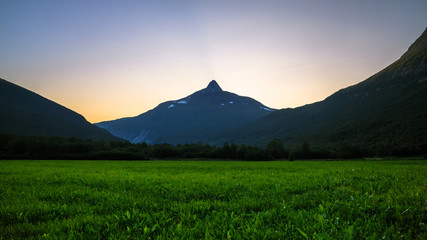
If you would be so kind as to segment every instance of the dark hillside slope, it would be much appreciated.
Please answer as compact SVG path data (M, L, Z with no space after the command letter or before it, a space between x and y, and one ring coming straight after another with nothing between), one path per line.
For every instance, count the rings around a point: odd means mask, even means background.
M309 142L312 146L329 147L348 145L355 146L361 149L369 149L374 152L381 152L392 154L398 154L402 152L425 153L427 146L427 31L425 31L411 46L401 58L383 70L364 81L358 84L338 91L323 101L296 108L277 111L253 123L233 131L226 133L214 141L215 143L230 142L264 145L274 137L278 137L288 146L300 146L303 141Z
M0 134L30 135L37 136L49 136L74 137L87 139L120 140L113 136L105 130L95 126L86 121L84 117L77 113L60 105L37 94L0 78Z

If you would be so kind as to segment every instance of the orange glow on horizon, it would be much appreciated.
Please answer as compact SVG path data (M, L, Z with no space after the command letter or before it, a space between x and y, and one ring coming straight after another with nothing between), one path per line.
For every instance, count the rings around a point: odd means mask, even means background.
M99 4L74 1L60 1L47 4L38 2L22 4L18 1L5 2L0 9L0 35L5 36L0 43L0 77L33 91L81 114L91 123L139 115L165 101L179 99L203 88L214 78L223 90L254 98L269 107L277 109L300 106L322 100L340 89L357 83L376 73L399 58L409 46L425 29L427 1L416 1L411 4L396 2L385 4L378 2L360 2L313 1L309 2L297 1L184 1L166 3L156 1L138 1L125 4L114 2Z

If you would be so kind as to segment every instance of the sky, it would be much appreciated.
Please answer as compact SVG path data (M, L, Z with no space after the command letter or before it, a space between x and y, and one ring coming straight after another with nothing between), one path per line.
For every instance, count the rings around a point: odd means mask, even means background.
M118 1L4 0L0 0L0 77L37 93L79 113L92 123L139 115L155 107L162 102L181 98L205 87L215 78L223 90L254 98L269 107L277 109L300 106L322 100L338 90L355 84L364 80L398 59L427 27L427 0L397 1L391 0L365 1L327 0L323 1L249 0L194 0Z

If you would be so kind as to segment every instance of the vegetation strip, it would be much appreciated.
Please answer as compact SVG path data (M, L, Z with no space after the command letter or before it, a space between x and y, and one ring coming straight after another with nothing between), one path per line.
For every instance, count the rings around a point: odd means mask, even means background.
M49 137L5 135L0 135L0 159L36 159L40 160L53 159L88 160L138 160L161 159L225 159L255 161L261 161L279 159L286 159L290 160L301 159L350 159L368 157L391 156L400 157L427 156L427 148L421 148L417 150L410 150L406 149L378 147L372 146L368 149L358 145L342 144L336 147L323 148L315 147L311 147L308 142L302 142L300 147L291 148L284 146L280 140L275 138L268 143L265 147L231 144L226 143L221 146L217 146L199 143L185 144L181 145L161 144L149 145L145 143L133 144L127 141L102 141L86 140L75 138Z

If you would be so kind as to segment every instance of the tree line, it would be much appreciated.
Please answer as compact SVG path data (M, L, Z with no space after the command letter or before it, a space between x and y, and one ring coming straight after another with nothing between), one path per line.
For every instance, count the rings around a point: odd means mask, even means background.
M166 143L151 145L144 143L133 144L127 141L108 141L72 138L30 136L0 135L0 159L64 159L87 160L138 160L161 159L222 159L256 161L264 161L280 159L286 159L291 161L299 159L323 159L346 158L358 158L370 156L381 156L381 154L367 151L355 146L345 144L332 149L326 150L312 149L307 141L300 144L302 146L291 149L285 147L279 139L275 138L270 141L265 147L231 144L225 143L221 146L215 146L199 143L171 145ZM411 155L404 151L402 156ZM389 149L386 146L382 149Z

